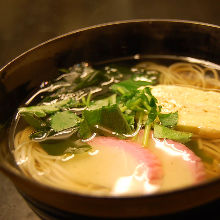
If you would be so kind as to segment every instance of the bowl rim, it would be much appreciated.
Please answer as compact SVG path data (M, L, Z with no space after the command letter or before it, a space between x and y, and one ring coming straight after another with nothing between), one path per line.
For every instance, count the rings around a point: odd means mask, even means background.
M123 200L127 199L134 200L138 199L162 197L179 193L183 193L191 190L204 188L211 185L220 184L220 178L218 178L198 184L185 187L168 191L144 195L136 195L130 196L132 195L120 196L111 196L90 194L86 194L69 190L56 187L41 183L37 181L26 176L17 170L11 165L3 160L2 159L2 153L0 148L0 171L9 176L14 176L19 179L30 184L35 187L58 192L63 194L67 194L76 197L80 197L88 199L98 199L119 200ZM43 42L27 50L16 57L9 62L0 69L0 74L12 65L32 52L44 46L55 42L55 41L64 39L66 37L82 32L93 29L95 29L107 26L111 26L129 23L138 23L143 22L151 24L152 23L162 22L171 23L176 23L202 26L220 29L220 26L203 22L193 21L189 20L173 19L131 19L129 20L122 20L110 22L103 23L81 28L59 35Z
M60 39L70 36L70 35L85 31L87 30L99 28L106 26L118 25L128 23L135 23L146 22L151 23L162 22L179 23L184 24L182 23L203 26L220 29L220 25L217 25L203 22L197 21L177 19L131 19L129 20L122 20L97 24L90 26L84 27L74 30L68 32L49 39L40 43L35 46L31 47L30 49L26 50L19 55L17 56L7 63L0 68L0 73L5 70L9 66L20 59L21 58L25 56L29 53L45 45L53 42Z

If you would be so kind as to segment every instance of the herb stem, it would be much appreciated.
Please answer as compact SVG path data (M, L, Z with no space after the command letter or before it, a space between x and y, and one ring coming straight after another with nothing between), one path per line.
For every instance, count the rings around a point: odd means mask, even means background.
M141 112L139 117L136 129L134 133L137 133L133 138L132 137L133 142L135 139L136 141L137 135L138 134L137 131L140 130L141 124L142 126L143 116L143 112Z
M151 110L151 106L150 108L149 103L148 105L146 101L145 101L142 103L149 112Z
M110 100L112 104L116 104L116 94L115 94L111 96Z
M152 123L145 126L143 141L143 145L144 147L147 146L147 145L149 141L150 132L152 125Z
M121 87L117 87L117 90L123 95L126 93Z
M121 112L125 112L123 111L127 110L127 107L125 106L121 107L120 108Z
M90 104L90 102L92 94L91 91L88 95L86 102L86 103L87 108Z
M87 106L87 103L85 97L83 95L82 99L82 103Z

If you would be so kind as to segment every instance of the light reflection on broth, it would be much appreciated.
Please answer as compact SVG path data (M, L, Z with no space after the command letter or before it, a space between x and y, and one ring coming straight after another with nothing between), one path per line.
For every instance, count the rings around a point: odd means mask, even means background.
M149 109L141 116L140 112L136 112L131 133L123 134L101 126L93 126L96 128L91 136L83 138L83 141L70 139L76 132L70 128L71 132L64 137L66 123L63 130L59 131L61 125L57 125L55 119L61 117L61 122L66 120L67 114L58 116L54 105L52 109L42 111L38 110L38 115L43 114L47 111L53 116L38 116L47 119L46 124L54 123L58 132L54 134L54 130L42 138L41 134L33 139L28 138L37 130L29 126L17 132L14 141L14 155L18 165L24 174L42 183L77 192L88 194L116 196L149 194L177 189L201 183L212 178L217 178L220 174L220 139L199 136L200 126L193 129L188 129L187 125L183 128L184 132L193 132L191 139L188 143L182 144L175 140L173 141L155 138L151 130L155 130L154 124L162 123L157 117L147 130L147 120L149 116L145 114ZM39 94L44 96L43 105L48 106L73 97L82 104L78 106L65 107L60 106L61 112L68 111L73 120L85 121L85 116L82 116L84 110L91 107L91 111L95 109L108 99L108 105L117 105L118 99L108 88L115 83L128 79L133 75L125 74L114 75L115 66L107 69L106 75L110 74L108 80L100 82L101 87L91 83L93 79L88 77L92 70L90 66L86 64L83 72L78 73L90 86L81 88L82 80L74 84L76 77L72 77L71 72L60 76L58 80L63 80L66 76L69 81L60 85L58 81L48 87L44 87L26 102L30 105ZM135 71L131 74L137 74L137 69L143 71L134 81L147 81L143 73L152 74L150 81L155 85L148 85L152 88L158 85L176 85L183 89L184 98L184 87L194 88L199 91L213 91L217 97L220 86L218 70L203 65L186 62L174 62L170 65L165 64L165 59L156 62L150 60L144 61L123 62ZM131 110L119 103L121 113L131 115ZM220 93L219 96L219 103L213 103L212 112L220 107ZM19 119L18 126L25 127L24 119ZM64 148L63 152L53 152L57 146ZM82 119L71 116L72 112ZM64 145L59 145L62 141L66 141ZM155 75L155 71L159 73L159 77ZM182 130L177 124L177 130ZM167 129L175 129L171 127L167 126ZM146 139L146 132L150 133ZM70 84L74 86L71 91ZM220 133L220 128L215 128ZM77 144L73 146L72 141ZM168 113L173 112L172 108ZM52 143L56 143L53 148ZM148 143L144 147L143 143ZM47 140L46 144L42 141ZM171 63L169 59L167 63ZM71 67L68 71L72 71Z

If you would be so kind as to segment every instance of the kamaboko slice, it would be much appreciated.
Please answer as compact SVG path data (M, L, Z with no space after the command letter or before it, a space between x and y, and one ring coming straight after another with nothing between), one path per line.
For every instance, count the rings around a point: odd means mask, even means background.
M102 174L108 178L107 182L111 183L112 191L113 194L120 194L147 193L151 193L158 190L161 181L162 175L162 169L160 161L156 157L150 150L144 148L140 145L136 143L129 141L122 140L110 137L97 137L88 143L93 147L94 150L100 150L100 159L104 161L101 165L105 170Z
M201 182L206 179L206 173L205 168L201 159L192 152L189 148L182 144L171 140L165 139L160 139L154 138L152 133L149 143L146 147L154 153L160 160L162 164L163 168L164 175L163 182L161 186L161 190L171 190L196 184ZM137 139L137 143L142 143L144 130L142 130L139 134Z
M163 177L162 167L160 162L154 154L150 150L143 148L140 144L111 137L104 137L101 136L93 138L90 142L86 142L92 146L92 151L78 155L65 164L69 166L72 177L76 179L79 182L91 188L91 193L99 193L99 188L101 193L102 189L106 189L102 193L112 195L132 195L149 194L158 190Z

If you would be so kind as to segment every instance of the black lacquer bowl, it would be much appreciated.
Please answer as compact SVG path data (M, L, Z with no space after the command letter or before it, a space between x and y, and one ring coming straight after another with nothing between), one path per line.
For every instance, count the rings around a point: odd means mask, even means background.
M9 133L7 126L20 103L24 101L28 94L39 88L40 83L45 80L49 80L57 76L58 68L71 66L82 61L87 61L91 63L102 62L118 58L131 57L137 54L144 55L158 55L162 56L166 55L186 57L190 57L215 63L220 65L220 27L212 25L194 22L170 20L133 20L112 23L86 28L69 33L48 41L24 53L12 61L0 70L0 123L5 125L5 129L1 129L0 138L0 168L12 181L18 190L35 212L44 219L70 219L75 218L80 215L94 217L139 217L162 216L179 212L175 215L185 216L184 210L188 210L188 213L204 213L204 209L208 211L212 208L210 215L218 212L220 193L220 179L216 180L196 186L170 192L146 196L128 197L101 197L81 195L80 194L54 188L40 184L24 176L16 166L13 156L10 151L8 140ZM208 203L210 204L196 209L190 209Z

